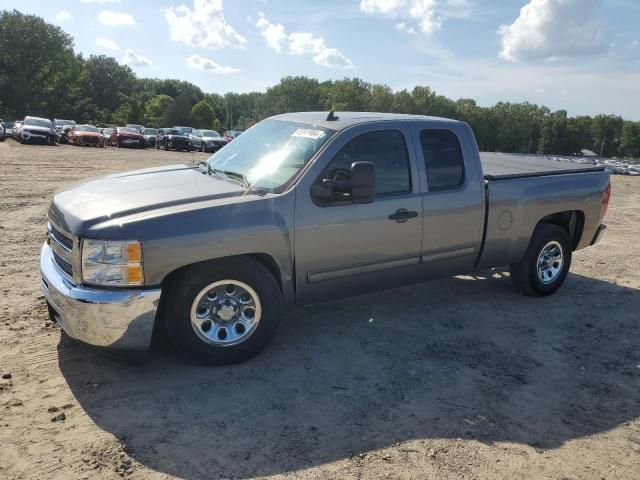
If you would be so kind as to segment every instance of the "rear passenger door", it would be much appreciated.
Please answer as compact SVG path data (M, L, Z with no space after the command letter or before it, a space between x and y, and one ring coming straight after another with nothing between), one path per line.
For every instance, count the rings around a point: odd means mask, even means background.
M412 124L412 133L421 172L420 183L422 193L423 229L420 267L419 272L421 279L461 273L472 270L481 245L484 225L484 185L479 164L479 158L473 134L466 124L451 122L422 122Z

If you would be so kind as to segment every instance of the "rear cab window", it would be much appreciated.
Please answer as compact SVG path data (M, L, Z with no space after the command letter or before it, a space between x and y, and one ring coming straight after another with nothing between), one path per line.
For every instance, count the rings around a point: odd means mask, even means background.
M460 144L458 137L453 131L446 129L425 129L420 132L420 141L427 173L427 182L429 191L438 191L459 188L464 182L465 174L464 161Z

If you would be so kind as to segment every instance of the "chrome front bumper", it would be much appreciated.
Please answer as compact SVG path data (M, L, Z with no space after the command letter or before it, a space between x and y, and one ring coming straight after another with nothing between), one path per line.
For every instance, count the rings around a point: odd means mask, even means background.
M77 285L54 264L53 252L46 242L42 248L40 262L43 293L50 306L57 314L56 319L64 330L70 337L92 345L127 350L141 350L149 348L161 292L160 288L135 290L126 288L96 288Z

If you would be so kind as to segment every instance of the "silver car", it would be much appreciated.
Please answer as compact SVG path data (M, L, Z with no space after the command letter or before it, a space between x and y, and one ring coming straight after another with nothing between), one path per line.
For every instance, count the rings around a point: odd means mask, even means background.
M194 148L198 149L202 152L216 152L227 144L227 142L217 131L211 130L194 130L192 134L192 144Z

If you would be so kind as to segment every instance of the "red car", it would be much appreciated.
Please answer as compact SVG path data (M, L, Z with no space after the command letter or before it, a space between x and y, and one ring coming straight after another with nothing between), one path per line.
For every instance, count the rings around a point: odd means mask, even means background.
M71 128L68 133L68 140L70 145L85 146L95 146L104 147L104 140L98 129L96 127L89 125L78 125Z
M111 146L145 148L145 140L143 135L139 133L136 129L127 127L118 127L112 131L109 139L109 143Z
M229 143L234 139L238 137L243 132L230 130L231 131L225 131L223 136L224 140L226 140L228 144Z

